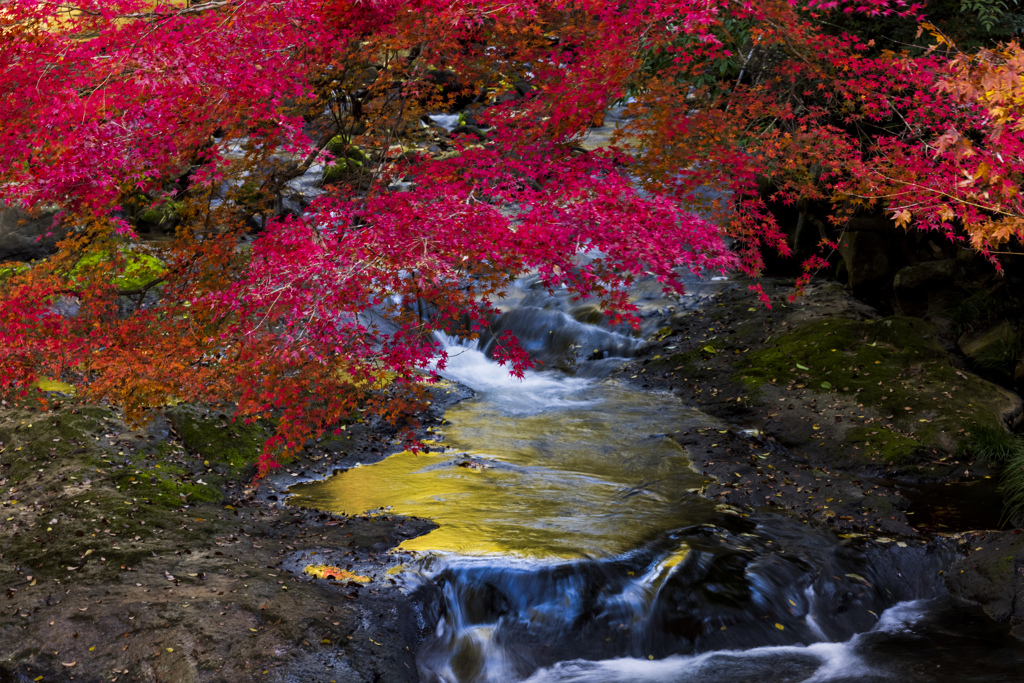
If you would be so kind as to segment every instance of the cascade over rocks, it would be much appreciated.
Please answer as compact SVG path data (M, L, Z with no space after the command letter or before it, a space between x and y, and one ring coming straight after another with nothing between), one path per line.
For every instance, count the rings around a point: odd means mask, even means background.
M752 309L741 294L726 287L706 307L673 317L636 360L618 375L644 387L670 390L696 401L702 410L748 428L744 431L700 430L675 435L700 471L715 478L703 494L744 510L783 508L819 524L893 543L892 537L924 539L941 532L956 539L960 557L944 575L947 587L957 597L980 605L991 618L1010 624L1016 637L1024 640L1024 615L1018 598L1024 581L1024 544L1020 531L987 531L1021 521L1002 511L999 467L980 458L981 437L989 429L1011 438L1024 416L1021 396L970 373L951 339L942 339L942 329L916 318L884 318L833 283L818 283L797 301L786 301L786 283L767 283L774 309ZM921 263L901 269L900 291L920 304L955 285L943 280L948 273L963 273L966 265L959 259ZM960 341L971 360L1004 341L1016 329L1004 319Z

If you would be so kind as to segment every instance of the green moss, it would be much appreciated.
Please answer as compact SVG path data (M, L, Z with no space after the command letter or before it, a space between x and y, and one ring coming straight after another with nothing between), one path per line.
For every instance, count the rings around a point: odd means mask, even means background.
M866 426L858 426L846 431L846 444L851 445L856 444L870 455L879 455L887 462L897 465L908 464L914 461L917 454L926 448L921 440L905 436L889 429Z
M669 354L653 360L647 366L653 371L661 372L673 370L677 370L686 373L690 373L694 372L701 360L707 356L708 352L698 349L694 349L689 351Z
M141 493L149 504L166 508L177 508L184 504L209 503L218 503L224 499L223 493L209 482L202 484L187 480L181 468L165 465L146 471L138 471L134 474L126 473L116 478L122 491L133 493Z
M66 571L67 566L78 567L93 554L111 555L102 540L97 540L96 525L113 516L112 508L122 511L131 505L118 497L118 506L104 504L102 512L97 512L100 499L106 503L111 496L97 484L101 476L94 467L99 451L90 432L100 426L89 416L65 411L53 414L42 414L25 411L11 411L0 428L0 439L5 444L0 460L8 484L3 501L9 533L0 538L0 544L5 560L31 567L39 573Z
M183 207L182 202L170 201L165 201L157 205L143 210L138 215L137 221L147 223L157 226L172 226L180 220L180 213Z
M992 568L992 574L999 576L1008 577L1012 576L1015 568L1015 555L1007 553L994 561L991 566Z
M26 272L32 268L27 264L8 264L0 267L0 285L14 276Z
M115 572L123 565L133 565L165 547L203 539L215 531L206 527L191 530L185 526L197 517L210 518L214 512L202 505L220 505L224 498L215 478L206 476L200 463L193 463L176 444L138 439L107 409L98 407L65 407L55 412L45 413L7 409L0 414L0 477L6 484L0 491L0 512L5 523L0 527L0 565L27 567L40 577L65 576L70 571ZM106 439L113 432L121 439L113 445ZM187 503L189 512L173 513Z
M181 437L184 446L191 452L198 454L214 466L218 465L226 468L234 475L241 474L253 465L271 432L266 425L258 422L247 424L240 421L233 421L226 415L208 413L193 407L181 406L171 411L169 416Z
M103 409L94 409L87 412L67 410L52 414L42 414L31 411L10 411L7 419L0 426L0 464L13 481L21 481L29 477L48 461L55 460L69 467L73 466L88 449L83 449L81 444L91 441L94 435L102 431L102 415L107 412Z
M357 146L350 144L350 140L343 136L336 136L328 144L326 148L334 157L333 165L325 167L323 173L323 184L329 184L345 180L353 177L362 172L369 159Z
M112 284L122 290L133 290L138 289L160 277L166 270L162 261L148 254L124 249L119 249L116 273L112 278ZM70 276L72 280L79 280L88 276L90 272L98 269L114 259L110 251L90 254L82 258L71 272Z
M913 366L947 359L944 350L933 340L934 330L927 322L911 318L890 318L878 321L830 320L805 323L790 333L771 339L772 348L748 353L746 367L740 367L741 379L750 386L756 386L771 378L785 377L799 380L832 379L838 387L853 385L864 390L881 380L898 376Z
M832 393L847 395L860 404L877 410L897 428L881 440L869 431L849 430L847 444L868 443L890 462L907 462L916 450L924 448L952 449L965 425L973 423L996 429L1004 429L999 417L1006 401L991 384L977 377L959 372L949 364L947 354L937 341L937 333L931 324L917 318L894 317L872 321L841 320L809 321L770 341L771 347L748 353L736 366L735 378L754 391L768 383L810 390L819 394Z

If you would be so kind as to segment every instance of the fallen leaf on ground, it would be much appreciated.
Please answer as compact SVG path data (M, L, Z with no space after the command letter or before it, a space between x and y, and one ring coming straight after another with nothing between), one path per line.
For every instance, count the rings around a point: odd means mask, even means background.
M369 583L371 579L366 576L358 575L340 568L326 565L307 565L303 570L308 574L316 578L332 579L340 581L351 581L359 583Z

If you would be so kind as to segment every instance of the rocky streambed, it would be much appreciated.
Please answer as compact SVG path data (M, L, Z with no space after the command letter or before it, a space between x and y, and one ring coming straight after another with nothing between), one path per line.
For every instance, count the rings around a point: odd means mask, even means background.
M387 430L354 422L340 438L321 441L253 490L251 463L264 434L259 426L236 425L224 410L178 407L143 429L131 429L111 410L51 396L50 410L0 406L0 583L7 591L0 609L0 681L406 681L419 680L415 655L438 615L399 588L392 570L410 558L391 549L436 527L428 520L398 517L385 509L347 516L287 507L284 490L293 483L315 480L400 450ZM705 425L651 424L684 448L705 482L702 494L736 517L784 510L819 534L832 530L851 542L887 548L931 548L952 560L937 578L953 596L981 605L987 614L1021 637L1024 539L1000 517L998 471L980 462L970 448L970 430L1004 430L1020 416L1020 398L967 372L929 324L913 318L885 318L832 285L814 286L805 298L788 302L789 286L768 284L774 308L765 310L737 285L728 283L699 291L700 304L651 315L651 343L614 375L621 383L652 391L671 391L713 418ZM427 426L469 392L449 386L439 389ZM316 578L303 570L310 565L328 565L348 572L346 578Z
M257 488L251 488L254 458L264 435L260 427L234 424L223 411L180 408L140 429L132 429L107 408L78 404L69 396L49 411L4 406L0 413L0 582L7 594L0 606L0 681L398 681L415 680L413 653L421 633L413 608L386 572L403 558L387 552L403 540L434 528L430 521L383 516L343 518L284 506L286 486L362 462L373 462L396 449L387 431L368 424L351 424L342 437L314 445ZM310 564L345 568L360 580L320 579L303 571ZM454 393L440 395L434 420Z
M710 295L702 306L673 317L640 358L618 370L617 377L645 389L671 391L737 428L725 430L712 427L669 433L686 448L697 469L712 478L703 494L740 510L788 510L810 524L879 543L925 542L955 547L959 557L945 573L945 583L952 594L983 606L986 612L1024 638L1024 605L1015 597L1024 591L1024 540L1011 511L1004 509L999 470L980 456L986 439L1001 438L1021 421L1021 397L970 372L949 341L931 324L918 318L881 315L832 282L811 287L805 296L790 302L790 282L766 283L773 304L770 310L758 305L741 286L730 286Z

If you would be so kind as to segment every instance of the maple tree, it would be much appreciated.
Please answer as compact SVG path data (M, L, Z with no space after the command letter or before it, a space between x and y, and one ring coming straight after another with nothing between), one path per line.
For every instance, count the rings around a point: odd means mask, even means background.
M56 255L27 269L9 270L0 288L0 388L25 389L43 376L71 380L87 398L113 401L135 420L172 400L233 403L238 419L273 418L277 427L259 462L260 474L311 437L365 413L401 424L425 401L422 379L439 353L432 330L473 335L487 325L498 298L517 275L536 269L547 287L563 287L599 302L615 321L631 321L627 286L638 277L653 275L670 290L681 291L680 271L759 270L763 249L790 250L757 185L768 177L781 201L834 200L838 215L882 202L899 222L942 231L987 250L1020 233L1015 193L1017 150L992 145L1016 138L1020 85L1003 73L1018 73L1019 47L968 56L883 54L853 35L822 32L818 19L832 12L916 17L923 8L900 0L723 2L687 0L542 0L442 2L435 0L222 0L165 4L139 0L85 0L72 5L10 0L0 4L0 199L31 209L55 207L69 232ZM428 149L423 116L468 102L483 127L453 137L445 154ZM613 102L626 103L626 122L609 148L585 151L578 142ZM324 164L325 190L300 210L286 211L293 181L316 173ZM141 242L135 229L172 213L180 219L170 242ZM511 337L499 342L495 357L520 375L530 361ZM805 264L809 272L825 263L818 255Z

